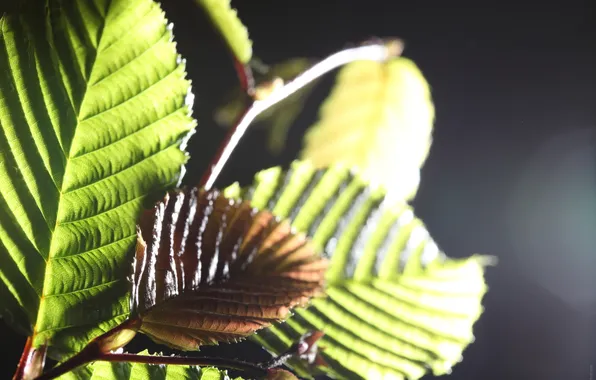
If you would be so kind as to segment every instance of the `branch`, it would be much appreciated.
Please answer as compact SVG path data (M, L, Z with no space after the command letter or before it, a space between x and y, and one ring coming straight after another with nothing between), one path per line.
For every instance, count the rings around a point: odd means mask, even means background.
M167 365L211 366L242 371L252 378L267 378L271 369L282 365L289 359L293 357L304 359L311 364L325 365L324 361L318 356L316 343L324 335L319 330L305 334L300 340L290 347L287 351L272 359L261 363L252 363L239 360L214 357L191 357L131 354L127 353L113 353L106 350L116 347L113 342L121 343L120 339L112 340L124 331L137 327L135 319L130 322L126 322L96 339L77 354L69 359L36 378L36 380L52 380L83 365L97 361Z
M263 99L255 99L226 137L219 150L209 167L199 182L199 187L204 187L207 191L212 188L220 173L252 121L260 114L288 97L323 75L341 66L355 61L364 60L383 61L401 54L403 44L398 39L387 42L375 43L357 47L345 49L330 56L316 64L285 85L273 89L269 96Z

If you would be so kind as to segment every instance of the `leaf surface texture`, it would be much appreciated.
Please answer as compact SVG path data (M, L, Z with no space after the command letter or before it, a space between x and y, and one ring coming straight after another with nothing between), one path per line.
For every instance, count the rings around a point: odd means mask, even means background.
M328 261L320 257L303 234L293 234L288 221L280 221L269 212L256 210L246 201L235 201L224 197L217 191L205 191L195 188L170 193L165 199L143 215L141 219L133 276L132 306L135 313L142 322L140 330L157 342L182 350L196 350L201 345L236 341L250 335L256 330L288 318L291 308L306 305L311 297L321 292Z
M236 186L226 188L226 195L250 199L255 207L271 209L275 215L291 220L294 228L307 234L330 261L327 278L327 298L314 299L310 307L297 310L295 315L285 322L259 332L255 339L275 354L281 352L306 331L322 330L325 334L318 344L329 368L318 368L334 377L352 379L419 379L430 369L436 375L449 373L452 366L460 360L464 348L474 339L472 328L482 311L481 300L486 290L483 273L488 257L475 256L465 259L449 259L439 249L420 220L415 217L411 208L403 203L387 201L383 190L369 187L363 178L340 165L317 171L310 163L296 161L286 173L279 168L272 168L258 173L252 186L243 190ZM295 361L291 363L302 377L312 376L312 371L303 363Z
M159 6L151 0L56 0L34 2L21 13L2 16L0 27L0 279L16 301L10 306L0 299L1 307L18 307L12 314L25 313L28 319L21 322L34 336L34 346L48 342L54 354L70 353L78 350L93 337L124 320L129 312L127 292L128 254L136 242L136 222L146 197L176 183L187 157L180 149L196 124L190 116L190 82L186 80L184 63L177 54L171 31Z
M306 132L301 159L309 159L320 169L339 162L356 169L371 182L384 185L387 189L388 195L398 200L410 199L415 195L420 179L420 168L427 157L431 142L434 113L429 87L421 72L412 61L401 57L384 62L359 61L346 65L339 73L331 93L320 109L319 120Z

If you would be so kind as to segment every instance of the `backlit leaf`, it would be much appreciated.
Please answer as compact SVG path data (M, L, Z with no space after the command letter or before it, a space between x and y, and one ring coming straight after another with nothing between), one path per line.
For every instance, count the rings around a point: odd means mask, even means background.
M481 300L485 292L484 269L489 260L483 256L475 256L465 259L449 259L440 251L421 221L415 217L410 207L403 203L387 200L382 189L369 187L363 178L338 165L325 170L317 170L309 163L295 162L286 174L279 168L272 168L258 173L254 185L242 191L237 186L229 188L225 194L250 199L255 207L272 210L276 216L290 219L294 228L312 237L313 244L331 259L326 277L328 298L314 300L308 309L298 309L292 318L256 334L256 340L275 353L282 352L303 333L319 329L326 334L318 343L322 357L330 367L320 369L336 377L351 379L419 379L430 369L436 375L449 373L452 366L460 360L463 350L473 339L472 326L482 312ZM304 377L313 373L301 362L293 361L292 366Z
M245 64L249 62L252 56L252 42L249 38L248 32L246 28L238 18L236 10L232 9L230 4L230 0L194 0L204 8L214 24L219 30L230 48L236 57L240 62Z
M321 107L319 119L306 133L301 159L310 159L319 169L337 163L343 163L350 167L358 168L366 180L386 186L389 196L398 200L410 200L417 192L420 176L420 168L426 159L432 140L431 136L434 117L434 110L428 85L420 71L413 62L405 58L393 58L387 62L359 61L346 65L338 75L337 82L330 95Z
M123 321L129 313L127 273L131 250L136 240L136 222L147 196L176 184L186 157L181 148L196 123L190 116L190 82L186 80L184 63L177 54L171 31L159 6L151 0L53 0L32 2L19 14L4 15L0 22L0 270L1 292L10 291L11 297L0 297L0 310L9 309L7 316L27 316L18 322L33 334L35 348L47 342L54 357L77 351L92 338Z
M132 308L142 323L140 330L157 342L182 350L195 350L201 345L237 341L270 324L287 318L292 307L306 305L310 298L321 291L327 261L315 253L313 247L303 234L293 234L289 222L276 219L271 213L254 209L248 202L233 201L224 197L217 191L207 192L195 189L173 192L141 218L133 276Z

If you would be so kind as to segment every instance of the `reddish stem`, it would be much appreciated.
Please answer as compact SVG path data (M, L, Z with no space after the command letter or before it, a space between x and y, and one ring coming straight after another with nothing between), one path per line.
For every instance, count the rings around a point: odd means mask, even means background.
M316 357L316 343L324 333L317 331L305 334L297 343L293 345L285 352L269 361L262 363L251 363L239 360L214 357L192 357L145 355L106 352L103 345L105 340L121 330L136 326L136 320L130 320L94 340L79 353L36 378L36 380L52 380L83 365L96 361L135 363L161 365L177 365L210 366L239 370L244 372L252 378L263 378L267 377L269 369L282 365L290 358L295 356L305 358L313 353Z
M360 60L384 61L389 58L400 54L402 43L396 40L383 43L378 43L352 48L345 49L330 56L311 67L288 83L281 87L276 89L265 99L255 99L233 128L229 132L200 181L198 185L206 190L211 189L229 158L250 124L257 116L272 106L278 103L318 78L336 68L348 63ZM240 78L248 87L249 80L245 76L246 72L237 64L237 71Z
M31 354L32 344L32 338L33 337L29 336L26 342L21 356L15 373L12 380L18 380L23 379L27 363Z
M205 171L198 184L199 188L203 188L207 191L211 190L215 181L220 173L223 167L230 157L231 153L235 148L239 140L239 127L250 109L250 106L249 109L245 110L239 118L239 121L235 123L234 127L229 130L219 147L218 150L212 159L206 171ZM233 137L238 137L234 142ZM245 134L243 130L241 134Z
M234 65L238 79L241 85L241 87L250 97L254 94L255 85L255 81L253 75L251 67L249 65L241 63L238 59L234 59Z
M27 340L16 371L13 377L14 380L30 379L39 375L43 372L46 357L47 345L43 345L37 348L33 348L33 338L31 335Z
M223 160L224 165L228 158L226 156L224 160L224 154L238 128L240 122L248 110L247 108L236 122L233 128L228 133L223 141L220 145L215 155L201 179L199 183L199 187L203 187L207 190L210 190L212 183L208 185L211 177L217 177L219 173L214 173L214 171ZM251 99L254 95L255 91L255 82L251 67L248 65L241 62L234 56L232 51L234 58L234 65L238 79L242 88Z
M123 347L130 342L140 327L141 320L135 318L128 319L119 325L94 339L89 343L78 353L36 378L36 380L48 380L56 378L77 368L78 367L94 361L99 360L104 356L110 354L110 352Z
M59 364L35 379L36 380L49 380L54 379L75 369L81 366L99 359L102 355L101 351L98 346L99 345L90 344L81 351L61 364Z

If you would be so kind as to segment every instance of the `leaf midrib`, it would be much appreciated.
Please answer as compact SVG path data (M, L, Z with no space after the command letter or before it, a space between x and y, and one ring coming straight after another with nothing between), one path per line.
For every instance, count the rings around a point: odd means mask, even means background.
M72 106L76 114L76 126L73 132L73 136L70 140L70 145L68 149L68 154L65 158L65 167L64 172L59 190L59 194L57 202L55 223L53 229L51 229L51 239L48 252L48 256L44 272L47 274L51 269L54 253L54 247L56 240L54 236L56 229L60 224L58 218L61 213L62 201L64 193L64 185L66 181L64 181L69 172L69 165L72 158L72 148L77 137L77 132L81 122L80 115L80 111L86 99L90 85L89 80L97 62L98 48L104 35L104 29L106 24L106 20L110 12L113 2L110 0L106 8L105 16L98 12L102 17L102 23L98 32L99 37L97 41L97 45L90 44L94 49L94 54L91 67L86 75L81 75L85 81L85 87L82 98L77 108L73 103ZM51 287L52 277L45 275L38 309L37 317L34 323L33 334L33 339L35 342L35 335L42 331L38 331L38 322L43 318L42 311L47 289ZM62 85L66 87L63 76L61 76L62 80ZM51 40L52 36L47 37ZM85 33L88 39L88 33ZM64 328L61 325L60 329ZM47 328L45 331L49 331Z

